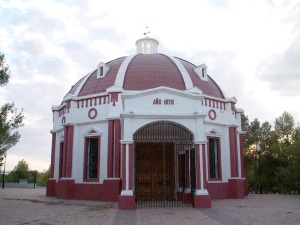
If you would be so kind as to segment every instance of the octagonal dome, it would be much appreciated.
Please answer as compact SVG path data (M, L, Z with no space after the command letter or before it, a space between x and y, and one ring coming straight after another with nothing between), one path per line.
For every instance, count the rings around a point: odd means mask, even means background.
M99 78L97 75L99 68L95 70L77 82L71 89L68 94L79 96L87 96L106 92L106 89L114 85L118 86L126 91L140 91L164 86L180 90L187 90L197 86L205 95L217 98L224 99L225 97L221 89L209 75L207 75L206 79L202 79L196 71L197 66L187 61L182 59L161 54L135 54L137 55L118 58L109 62L105 63L108 69L107 73L103 77Z

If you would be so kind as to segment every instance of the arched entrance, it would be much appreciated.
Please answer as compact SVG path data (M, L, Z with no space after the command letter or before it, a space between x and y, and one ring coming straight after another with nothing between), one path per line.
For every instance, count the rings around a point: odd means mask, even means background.
M179 124L167 121L161 121L150 123L136 131L133 136L135 149L135 185L134 189L136 202L136 207L155 206L167 207L170 206L189 206L192 202L192 191L195 186L195 152L193 148L193 134L187 129Z

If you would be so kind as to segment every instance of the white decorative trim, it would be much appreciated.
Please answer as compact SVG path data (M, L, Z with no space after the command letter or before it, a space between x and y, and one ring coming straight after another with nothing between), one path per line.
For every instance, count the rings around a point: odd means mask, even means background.
M84 137L99 136L103 135L101 134L103 133L98 130L92 127L92 128L89 129L85 132L83 134ZM93 133L89 133L92 131L96 131Z
M70 177L72 178L68 177L61 177L60 180L72 180L73 182L74 178Z
M120 195L123 196L133 196L133 191L131 190L122 190Z
M123 92L124 90L124 89L118 86L114 85L106 89L107 94L108 93L117 92Z
M120 140L120 143L123 144L132 144L135 142L132 140Z
M236 113L244 113L244 110L242 109L236 109Z
M201 181L200 186L201 190L205 189L204 188L204 182L203 175L204 177L203 168L204 170L203 161L203 155L202 146L199 146L200 153L199 156L200 160L199 158L200 162L200 174L201 172L200 179L200 183Z
M131 55L133 56L127 56L125 60L122 63L118 71L115 81L114 85L122 88L123 87L125 75L129 64L131 61L136 55Z
M246 178L235 177L231 177L228 179L233 180L246 180Z
M238 174L239 172L238 177L241 178L242 178L241 175L242 170L241 165L241 154L239 153L241 153L240 149L241 151L240 146L240 138L238 133L237 132L236 137L237 153L238 161L237 159L238 163Z
M202 140L204 141L194 141L195 146L197 144L202 145L203 144L207 144L208 141L206 140Z
M195 195L209 195L208 191L206 190L208 189L199 189L195 190L194 196Z
M197 114L192 113L188 114L182 113L163 113L155 112L151 113L147 112L140 112L136 113L132 112L123 112L125 113L120 113L120 117L123 118L138 118L157 119L181 119L179 118L187 119L202 118L206 117L206 113L202 112L200 112Z
M196 67L193 69L197 75L198 75L201 80L206 81L207 81L207 66L205 64L201 64L201 65Z
M172 56L167 55L165 55L169 58L174 62L181 74L185 84L186 89L190 89L193 88L193 84L191 79L190 76L185 68L180 61L176 58Z
M164 86L159 86L161 87L158 87L141 91L137 92L123 92L121 95L122 100L127 99L133 99L139 97L147 96L153 94L162 93L166 93L179 96L188 98L196 100L201 100L205 97L201 94L184 91L179 90L172 88Z
M83 86L86 82L89 77L91 76L94 71L91 72L85 76L85 77L81 82L79 86L77 88L74 94L74 96L78 96L78 95L81 90Z
M185 92L189 92L195 94L203 94L203 92L200 88L196 87L192 87L192 88L185 90Z
M97 67L97 79L99 79L104 78L108 71L109 71L110 67L106 64L102 62L100 62ZM100 73L100 69L102 66L102 76Z
M205 136L210 136L221 137L222 136L221 132L220 132L216 129L215 128L208 130L205 134L207 135ZM213 132L215 133L212 133Z
M129 190L129 144L126 144L126 190Z
M121 178L106 178L103 180L121 180Z
M66 106L66 103L64 103L58 106L52 106L52 112L57 111L58 111Z

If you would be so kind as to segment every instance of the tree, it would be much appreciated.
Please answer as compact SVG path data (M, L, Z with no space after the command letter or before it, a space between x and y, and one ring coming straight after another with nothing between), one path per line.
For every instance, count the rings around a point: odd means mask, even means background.
M295 123L294 125L294 120L292 116L292 115L287 112L284 112L281 117L276 118L274 123L275 131L279 138L280 139L284 142L286 143L290 143L291 139L290 141L291 135L293 134Z
M15 108L14 103L10 104L11 103L7 103L1 107L0 110L0 152L3 153L9 149L13 146L18 142L20 138L20 134L17 130L17 128L23 125L23 110L20 112Z
M259 120L255 118L251 123L247 116L243 115L242 120L242 127L245 132L243 144L244 148L245 168L246 176L250 189L255 190L258 183L258 157L260 157L262 176L262 184L264 192L289 192L298 188L300 194L300 127L295 127L294 119L289 113L285 112L280 116L274 120L274 130L269 122L265 122L261 124ZM258 143L261 147L261 153L258 155L255 148Z
M9 68L5 63L5 61L4 54L0 53L0 86L2 86L8 83L10 77L10 73Z
M3 153L10 149L12 146L16 145L20 138L20 133L19 135L18 128L23 125L23 121L24 117L23 112L23 108L19 113L18 111L14 104L15 103L7 103L0 107L0 163L0 165L4 157L1 157ZM5 60L4 55L0 53L0 86L3 86L7 84L9 80L10 76L10 72L8 67L5 63Z
M30 171L29 169L29 165L23 158L22 160L18 162L18 163L11 172L10 175L10 179L14 181L14 182L18 181L17 182L21 179L26 179L31 182L34 180L34 177L32 176L34 171Z
M43 172L38 172L37 177L37 185L42 186L46 186L47 184L48 179L50 178L50 174L51 166L49 166L48 170L44 170Z
M13 172L28 172L29 170L29 165L23 158L22 160L18 162L18 163L14 168L12 171Z

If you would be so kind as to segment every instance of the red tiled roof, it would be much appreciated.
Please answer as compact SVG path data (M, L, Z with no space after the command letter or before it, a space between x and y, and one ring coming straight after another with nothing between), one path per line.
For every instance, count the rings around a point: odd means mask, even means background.
M185 85L181 74L174 63L169 58L164 55L158 54L140 54L135 57L128 66L124 82L123 88L126 90L142 90L154 88L161 86L166 86L172 88L181 90L185 90Z
M180 90L186 90L185 85L181 74L174 62L168 57L162 54L138 54L132 59L127 68L125 75L123 87L124 90L144 90L164 86ZM127 57L122 57L106 63L110 68L105 77L97 80L97 71L96 69L85 83L80 91L78 96L85 96L105 92L107 88L113 86L119 69L122 63ZM182 59L177 58L185 68L190 76L194 87L197 87L202 90L205 95L224 99L224 96L219 87L209 75L207 81L202 81L194 71L195 65L192 64ZM68 94L74 94L82 80L82 79L74 85Z

